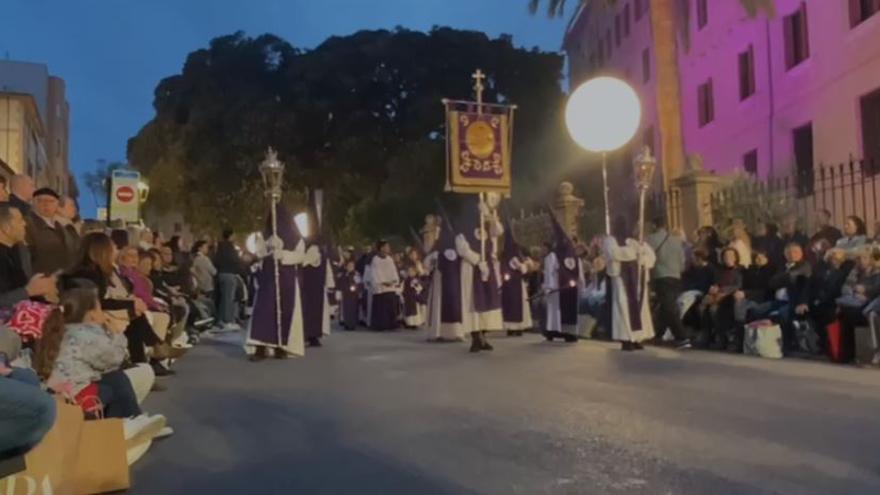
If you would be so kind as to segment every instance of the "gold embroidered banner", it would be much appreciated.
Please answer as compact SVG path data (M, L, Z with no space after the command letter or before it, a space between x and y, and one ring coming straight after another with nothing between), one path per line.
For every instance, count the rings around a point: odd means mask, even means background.
M510 196L511 180L512 124L514 107L501 105L482 105L482 112L477 111L477 104L472 102L459 102L447 101L447 190L462 193L497 192L506 196Z

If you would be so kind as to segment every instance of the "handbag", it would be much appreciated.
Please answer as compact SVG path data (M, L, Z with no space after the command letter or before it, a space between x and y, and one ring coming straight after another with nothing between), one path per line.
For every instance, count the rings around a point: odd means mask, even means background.
M38 340L42 337L44 324L53 310L53 306L43 303L28 300L17 302L13 309L12 315L7 324L7 327L17 334L25 344Z

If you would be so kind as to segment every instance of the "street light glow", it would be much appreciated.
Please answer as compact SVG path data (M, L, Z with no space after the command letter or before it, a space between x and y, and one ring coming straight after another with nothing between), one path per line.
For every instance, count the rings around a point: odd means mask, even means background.
M253 255L257 255L257 249L259 241L260 243L261 234L257 232L253 232L247 237L245 245L248 252Z
M580 147L592 152L608 152L618 149L630 141L639 127L641 115L641 104L635 91L624 81L610 77L599 77L590 80L580 86L572 93L566 106L565 117L566 126L572 138Z
M310 236L310 227L309 216L305 211L300 213L294 216L294 221L299 231L301 236L305 238Z

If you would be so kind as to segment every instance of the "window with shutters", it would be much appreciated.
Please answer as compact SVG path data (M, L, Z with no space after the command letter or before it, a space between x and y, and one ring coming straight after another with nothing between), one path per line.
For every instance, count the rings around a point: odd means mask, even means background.
M851 27L854 27L860 24L879 12L880 12L880 0L849 0L849 10Z
M713 95L712 78L703 83L698 86L698 119L699 125L701 128L714 120L714 100Z
M698 30L702 29L707 25L708 21L708 0L696 0L697 22L697 26Z
M785 43L786 68L790 69L798 65L805 60L809 58L810 54L807 15L806 3L802 2L797 10L783 19Z
M812 194L814 187L814 160L812 124L810 123L793 130L793 142L795 154L796 170L796 189L798 197L804 197Z
M615 16L615 40L616 46L620 47L622 37L622 33L621 18L620 14Z
M644 4L645 0L635 0L635 10L634 14L636 23L639 19L640 21L644 13L644 9L645 5Z
M646 82L650 81L651 70L650 53L649 48L644 48L642 55L642 62L643 82L648 83Z
M630 36L631 28L631 13L630 6L628 3L624 8L623 13L624 35L626 37Z
M758 176L758 157L757 150L753 149L747 153L743 157L743 168L746 173L753 176Z
M878 89L860 99L862 137L864 158L866 162L866 169L872 175L880 172L880 87Z
M738 60L739 70L739 81L740 97L741 101L746 99L755 93L754 53L753 47L751 44L746 51L739 54Z

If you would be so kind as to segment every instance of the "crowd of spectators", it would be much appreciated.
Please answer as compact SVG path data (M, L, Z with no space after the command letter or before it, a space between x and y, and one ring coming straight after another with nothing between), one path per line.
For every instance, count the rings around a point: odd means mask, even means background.
M122 418L129 465L141 457L155 440L174 434L164 415L145 413L141 406L148 393L165 391L170 384L165 378L176 374L175 365L205 332L220 332L240 329L245 268L231 232L224 233L221 241L199 240L190 250L181 237L175 235L166 241L162 234L139 226L115 225L116 229L99 222L82 222L75 202L48 188L35 188L31 179L21 174L0 182L0 461L23 454L35 446L54 424L57 400L79 405L85 419Z

